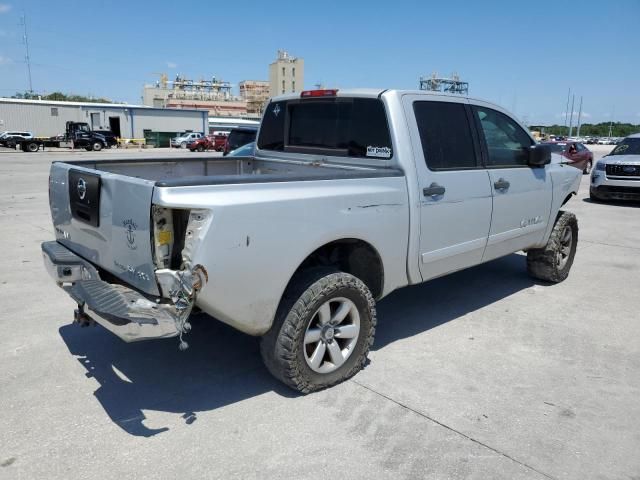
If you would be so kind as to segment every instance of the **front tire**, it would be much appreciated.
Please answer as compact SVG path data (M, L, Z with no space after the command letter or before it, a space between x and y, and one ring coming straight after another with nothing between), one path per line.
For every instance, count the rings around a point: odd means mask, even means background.
M364 283L353 275L326 268L318 268L297 274L292 280L282 300L271 329L261 340L261 352L265 365L275 377L290 387L302 393L308 393L332 386L353 376L363 368L374 337L376 321L375 302L371 293Z
M97 152L102 150L103 146L101 142L94 142L91 147L92 150Z
M26 146L26 151L33 153L37 152L39 149L39 145L35 142L29 142Z
M529 275L537 279L553 283L558 283L566 279L570 270L576 253L578 237L578 223L574 214L569 212L560 211L557 218L551 234L546 246L539 249L530 249L527 253L527 267Z
M186 142L182 142L180 145L181 150L182 149L186 149L187 145Z
M586 165L583 171L583 175L587 175L591 173L592 165L592 160L589 160Z
M200 152L204 152L204 146L200 145L197 147L197 151Z

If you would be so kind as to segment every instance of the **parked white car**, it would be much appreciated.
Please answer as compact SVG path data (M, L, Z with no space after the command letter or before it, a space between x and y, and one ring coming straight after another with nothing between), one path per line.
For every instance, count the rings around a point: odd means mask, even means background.
M376 301L405 285L416 284L525 249L529 275L548 282L559 282L567 278L576 252L578 229L576 216L560 209L578 190L582 172L552 157L549 147L537 144L526 127L501 108L488 102L421 91L373 90L314 90L272 98L264 112L253 156L243 157L137 160L54 162L51 167L49 186L51 211L56 239L42 244L45 264L52 277L76 301L75 321L84 325L96 322L126 341L180 336L180 349L188 347L183 338L191 329L188 319L193 306L247 334L261 336L261 355L273 376L300 392L310 392L336 384L356 374L365 364L376 328Z
M31 132L26 131L22 130L23 131L4 131L0 133L0 140L5 140L11 138L18 138L27 140L33 138L33 133Z
M591 176L590 197L594 200L640 200L640 133L625 138L607 155L598 161L592 171Z

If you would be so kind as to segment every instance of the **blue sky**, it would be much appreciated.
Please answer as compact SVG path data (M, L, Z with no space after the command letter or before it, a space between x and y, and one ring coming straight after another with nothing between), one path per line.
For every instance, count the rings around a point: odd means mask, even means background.
M215 76L235 84L244 79L268 79L268 65L281 47L305 59L305 87L321 82L330 87L417 88L420 75L457 73L470 83L470 95L499 103L529 123L563 123L568 88L576 93L576 113L580 94L584 97L585 122L609 121L613 112L615 120L640 124L640 0L524 2L520 1L433 2L426 0L415 2L342 1L304 2L262 1L226 2L124 1L0 0L0 96L9 96L28 87L20 18L26 11L29 33L34 91L43 92L59 91L108 97L120 101L139 103L143 84L157 80L156 71L196 78Z

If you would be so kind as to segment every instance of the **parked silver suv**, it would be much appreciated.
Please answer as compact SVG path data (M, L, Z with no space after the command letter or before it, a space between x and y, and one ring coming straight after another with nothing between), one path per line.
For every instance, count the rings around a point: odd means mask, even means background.
M640 200L640 132L624 138L610 153L598 161L592 171L591 177L590 196L591 200Z

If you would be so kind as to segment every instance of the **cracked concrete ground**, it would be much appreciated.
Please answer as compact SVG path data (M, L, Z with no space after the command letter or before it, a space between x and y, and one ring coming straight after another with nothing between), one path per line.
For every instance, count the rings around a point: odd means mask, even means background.
M524 258L520 253L421 285L397 291L379 303L379 324L369 366L349 382L313 395L298 396L272 379L260 361L257 340L203 316L196 319L187 352L178 352L176 339L126 345L100 327L82 329L70 324L74 303L51 282L42 266L39 243L53 238L47 200L48 169L51 159L160 155L174 158L179 152L109 152L91 153L60 152L29 154L0 152L0 337L0 479L137 478L218 478L222 479L319 478L630 479L640 479L640 338L640 205L589 203L587 177L568 208L577 214L580 225L579 249L569 280L554 286L536 284L526 274Z

